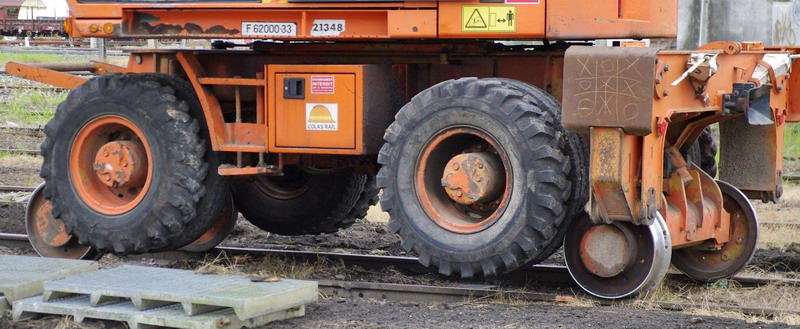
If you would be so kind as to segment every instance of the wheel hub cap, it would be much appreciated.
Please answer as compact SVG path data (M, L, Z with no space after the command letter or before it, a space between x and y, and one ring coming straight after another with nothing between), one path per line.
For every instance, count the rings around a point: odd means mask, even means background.
M102 183L109 187L120 188L139 186L143 183L147 175L147 168L146 153L142 144L134 141L115 141L104 144L97 152L93 166L95 173Z
M490 202L498 198L503 192L505 181L502 162L496 155L486 152L461 153L450 159L444 170L441 183L448 196L457 203L467 205Z
M584 235L581 241L580 250L580 256L587 270L598 276L607 278L615 276L629 268L635 260L635 243L631 234L625 229L615 225L597 225L589 229Z

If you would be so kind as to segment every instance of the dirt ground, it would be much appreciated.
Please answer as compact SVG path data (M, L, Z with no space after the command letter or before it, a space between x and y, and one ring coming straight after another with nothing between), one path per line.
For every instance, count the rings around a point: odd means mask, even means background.
M656 310L646 310L612 307L577 307L543 304L516 305L501 303L462 303L456 304L399 302L366 300L324 299L308 306L304 317L273 323L262 328L452 328L792 328L785 324L760 322L750 323L740 320L710 317ZM0 319L0 327L12 329L68 329L81 327L57 327L66 321L58 316L47 319L16 323L12 323L5 319ZM93 321L83 325L88 329L125 328L122 324L107 322Z

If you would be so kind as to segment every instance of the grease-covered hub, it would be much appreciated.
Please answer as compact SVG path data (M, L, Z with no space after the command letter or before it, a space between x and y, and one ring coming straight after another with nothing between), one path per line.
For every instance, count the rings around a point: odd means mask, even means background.
M126 118L112 115L97 118L85 125L75 137L70 151L69 172L73 186L83 202L93 210L106 215L119 215L131 210L139 204L147 193L153 174L153 155L142 130Z
M631 232L625 226L613 225L599 225L591 227L582 237L580 245L580 257L587 270L600 277L609 278L617 275L628 269L635 261L635 257L636 253L634 249L636 246Z
M448 196L454 201L460 204L468 205L493 201L502 194L505 183L505 178L503 174L503 165L498 156L488 152L476 152L456 155L446 165L441 182Z
M148 165L146 159L146 153L143 146L140 142L128 141L114 141L104 144L97 153L93 167L96 174L102 183L109 187L123 188L133 186L138 186L142 184L146 178Z
M476 128L468 127L451 127L440 132L428 141L416 163L415 189L423 209L432 221L446 230L458 233L476 233L489 227L498 220L507 206L511 193L512 172L508 156L502 146L489 134Z

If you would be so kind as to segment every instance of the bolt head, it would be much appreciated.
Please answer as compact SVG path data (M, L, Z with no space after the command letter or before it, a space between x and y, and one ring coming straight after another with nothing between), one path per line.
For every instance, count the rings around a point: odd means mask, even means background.
M474 178L476 182L481 182L482 180L481 176L477 176Z
M482 169L484 167L482 162L479 162L478 165L477 165L479 169Z
M452 166L453 170L457 170L456 171L460 169L460 165L458 163L454 163Z
M463 194L461 190L458 190L454 193L459 197L461 197Z

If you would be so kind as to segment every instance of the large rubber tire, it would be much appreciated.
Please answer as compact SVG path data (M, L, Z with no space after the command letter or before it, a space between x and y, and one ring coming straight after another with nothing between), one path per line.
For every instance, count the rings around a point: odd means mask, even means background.
M717 165L716 161L717 145L714 140L712 131L710 126L705 128L699 137L698 141L700 152L700 168L713 178L717 176Z
M688 150L684 150L682 154L687 163L691 163L698 167L711 176L712 178L716 176L717 172L716 158L717 148L716 142L714 141L712 132L710 127L706 127L697 140Z
M559 225L557 238L538 256L534 258L531 263L539 263L550 257L561 247L568 226L574 220L585 213L584 209L589 199L589 157L588 146L583 136L566 130L561 124L561 104L551 95L537 87L522 81L504 78L490 78L506 83L530 96L544 111L553 117L549 120L553 122L556 128L562 135L565 141L562 151L569 159L570 169L567 178L570 184L570 194L565 204L567 210L564 221Z
M421 264L435 267L444 275L459 274L463 277L488 276L511 271L540 256L557 237L559 228L567 211L564 205L569 195L569 161L562 151L564 141L551 114L544 109L544 105L505 82L494 79L464 78L442 82L421 92L402 108L384 136L386 142L379 153L378 162L383 165L377 177L378 187L383 188L381 207L391 215L389 229L400 234L403 248L418 255ZM492 137L507 156L510 178L507 183L510 189L505 209L492 224L479 231L467 234L454 232L441 226L429 216L420 200L416 181L418 160L428 144L443 131L464 127L479 130Z
M260 228L269 232L282 235L292 235L332 233L352 225L356 219L364 217L370 205L375 204L378 190L374 186L374 179L348 169L339 170L328 173L310 173L296 167L286 167L284 177L271 176L255 177L250 182L234 184L233 188L234 202L238 210L249 221ZM286 191L281 193L271 192L270 184Z
M203 183L208 168L203 158L205 149L198 136L198 123L188 113L188 105L176 97L174 89L137 74L115 74L93 78L70 92L66 100L59 105L54 117L45 127L46 138L41 149L44 158L41 173L46 182L44 196L53 203L53 215L65 223L68 233L77 236L81 244L89 244L101 252L113 252L119 254L147 252L164 248L184 234L196 216L197 203L206 193ZM70 171L70 156L75 139L86 124L96 119L110 116L123 118L139 127L150 147L152 179L145 195L130 211L117 215L104 215L90 208L73 187Z
M203 110L196 93L190 83L179 76L164 74L141 74L145 78L154 80L163 85L173 88L177 99L186 103L188 107L188 112L192 119L196 120L200 128L198 132L200 139L198 144L208 150L205 154L204 159L207 164L208 171L202 183L206 191L205 195L198 201L195 217L190 225L185 228L184 234L173 238L164 249L172 250L181 248L193 242L211 228L219 217L230 197L231 180L227 177L218 174L218 168L227 158L225 154L211 150L210 137Z

